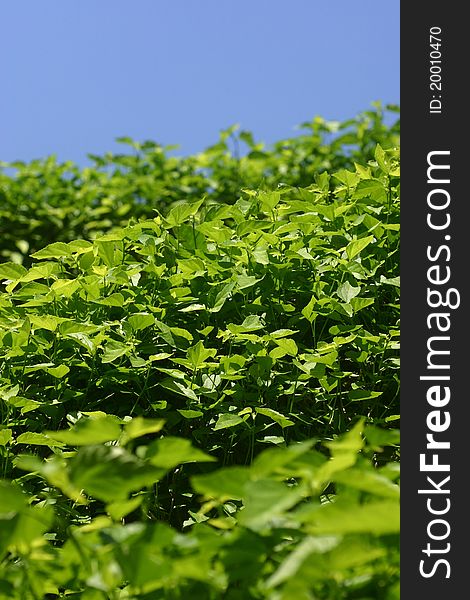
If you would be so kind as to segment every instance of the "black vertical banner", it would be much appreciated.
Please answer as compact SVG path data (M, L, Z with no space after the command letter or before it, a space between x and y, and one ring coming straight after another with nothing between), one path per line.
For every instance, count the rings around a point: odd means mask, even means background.
M401 385L402 476L401 527L401 599L425 598L429 600L470 597L469 584L468 546L470 542L469 450L470 397L467 384L470 373L468 341L470 335L468 301L470 222L469 212L470 194L463 184L470 175L468 102L464 105L468 75L467 60L470 56L467 43L470 37L461 6L457 3L430 0L422 4L401 2L401 113L402 123L401 156L402 185L401 196Z

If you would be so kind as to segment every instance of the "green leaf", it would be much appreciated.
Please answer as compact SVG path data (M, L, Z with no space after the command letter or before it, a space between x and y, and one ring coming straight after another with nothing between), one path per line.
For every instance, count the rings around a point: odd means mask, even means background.
M367 502L361 505L352 505L345 499L322 505L317 510L312 511L308 519L308 530L316 535L333 534L369 533L375 535L398 533L400 529L400 513L398 501L383 500Z
M267 208L270 211L274 209L277 206L281 199L281 194L278 192L267 192L261 191L258 196L258 200L259 199L263 207Z
M312 554L324 554L337 547L341 540L340 536L307 536L302 541L283 561L275 572L268 578L267 585L268 588L273 588L287 580L295 577L302 566L307 560L315 560L316 557L312 559Z
M115 240L109 240L99 239L95 241L95 245L97 254L102 260L104 264L108 267L114 267L117 263L116 259L115 244Z
M165 379L159 382L162 387L175 393L186 398L193 400L199 404L199 399L195 392L190 388L186 385L180 382L170 379Z
M94 303L106 306L122 307L124 303L124 298L122 294L118 292L110 294L105 297L93 300Z
M213 429L215 431L222 429L230 428L240 424L244 422L244 419L235 414L225 413L220 415L219 416L217 422Z
M362 417L349 431L343 434L332 441L324 443L330 450L334 458L345 454L348 455L356 456L359 451L363 448L364 444L362 433L364 429L364 420Z
M29 553L34 546L38 546L41 543L43 534L50 526L54 517L52 506L33 506L20 512L12 518L3 522L0 534L0 556L7 550L16 553L25 554Z
M31 432L26 432L19 435L16 439L16 444L23 444L41 446L47 446L51 448L56 447L61 447L65 444L53 437L46 434Z
M130 492L138 490L153 484L161 478L163 471L145 463L122 448L114 446L88 446L80 449L70 461L70 479L77 488L82 489L88 494L107 503L111 503L127 499Z
M13 281L21 279L27 272L27 269L21 265L11 262L7 262L0 265L0 279L5 280L13 280Z
M386 477L382 476L379 471L373 471L368 464L366 468L360 468L356 467L340 472L335 475L335 481L356 489L358 489L379 496L391 498L399 498L400 494L400 490L399 486L392 482Z
M250 475L249 469L245 467L236 466L232 466L216 470L208 474L194 476L191 478L192 486L197 493L202 494L208 498L215 498L222 502L231 499L240 500L244 498L245 494L245 484L249 481Z
M130 441L137 438L150 433L157 433L163 428L165 421L162 419L148 419L138 416L140 417L135 417L129 422L125 423L120 441L123 446Z
M243 237L250 233L257 231L269 229L272 227L272 223L268 221L262 221L248 220L244 221L237 226L236 232L239 237Z
M361 298L355 297L350 300L350 304L355 312L357 312L373 304L374 304L375 300L374 298Z
M96 444L119 439L121 432L121 428L117 418L111 415L106 415L97 417L88 417L79 419L71 429L60 431L50 431L45 433L50 437L71 446L80 446Z
M187 202L181 203L172 208L168 214L166 218L167 224L171 227L176 227L180 225L196 214L203 203L204 199L191 203Z
M181 414L184 418L188 419L192 419L201 417L203 414L203 412L198 410L194 410L188 409L187 410L183 409L177 409L177 412Z
M70 280L68 279L59 279L52 284L51 289L55 296L59 297L70 298L80 287L80 283L75 279Z
M382 395L384 393L381 391L373 391L367 390L355 389L348 392L348 396L350 400L355 401L362 401L371 399L376 398Z
M273 409L267 408L256 408L255 410L257 414L259 414L267 416L277 423L283 428L288 427L294 425L294 422L289 419L277 411Z
M58 265L54 262L46 262L33 266L27 273L21 277L21 282L29 282L34 281L40 279L46 279L54 275L58 272Z
M237 277L236 275L237 288L241 290L246 289L252 287L257 283L262 280L262 278L258 279L254 276L242 275L238 275Z
M106 510L113 520L118 521L122 520L125 516L137 509L142 503L144 499L144 495L140 495L126 501L116 502L111 502L106 505Z
M240 524L256 531L259 531L270 525L278 518L298 503L305 493L303 486L293 487L288 487L285 483L268 479L260 479L256 481L248 482L245 486L245 492L244 499L245 509L240 513L239 520Z
M7 428L1 427L0 425L0 446L4 446L10 442L12 438L12 430Z
M343 302L348 303L360 293L361 288L352 286L347 280L345 283L341 284L338 288L336 292L337 294Z
M61 242L55 242L48 245L40 251L36 252L31 255L32 257L37 259L60 258L68 257L72 255L72 252L68 244Z
M313 321L317 318L318 314L319 313L314 310L315 305L316 307L317 302L314 296L312 296L312 297L308 304L303 308L301 312L304 317L310 322L313 323Z
M104 352L102 356L102 363L111 363L130 352L130 349L125 343L119 342L111 339L107 341Z
M219 312L224 305L226 300L229 298L235 286L235 281L231 281L224 284L218 288L219 290L215 297L214 305L210 308L210 312Z
M182 463L193 462L212 462L217 459L192 446L191 441L181 438L167 436L151 443L147 446L145 455L147 460L154 466L161 467L167 470L171 469Z
M366 197L380 204L386 203L387 199L387 191L384 186L379 180L375 179L368 179L364 180L361 180L357 186L353 195L354 198L361 199Z
M274 340L278 347L269 353L272 358L278 358L282 357L286 355L292 356L296 356L298 353L298 348L296 343L293 339L285 338L282 338Z
M70 372L70 368L66 365L63 365L63 364L56 367L49 368L48 367L47 372L54 377L59 379L62 378Z
M60 317L52 315L36 315L32 313L29 317L31 323L35 329L45 329L52 332L56 330L58 326L66 323L67 319Z
M378 143L375 149L374 157L382 170L385 174L389 174L391 168L389 160L383 148Z
M257 315L248 315L240 326L232 323L228 324L227 328L231 333L236 334L250 332L259 330L265 328L259 316Z
M0 479L0 519L8 518L12 513L16 513L24 509L27 505L27 498L26 496L17 485L3 479Z
M369 245L375 240L374 236L366 236L366 237L355 240L351 242L346 246L345 250L347 255L350 260L356 256Z
M341 169L333 174L333 176L348 187L351 188L355 187L359 179L358 175L356 173L343 169Z
M202 341L199 341L196 345L189 348L187 352L187 357L191 364L194 370L195 370L201 367L205 364L206 359L215 357L217 351L214 349L206 349L204 346Z

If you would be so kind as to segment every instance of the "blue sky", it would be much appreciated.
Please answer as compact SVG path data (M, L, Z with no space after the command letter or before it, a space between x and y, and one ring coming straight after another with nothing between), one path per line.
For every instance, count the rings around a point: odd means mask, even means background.
M196 152L216 141L220 130L236 123L253 132L256 139L268 143L295 134L295 126L318 115L331 120L347 119L370 107L372 100L399 104L399 1L349 0L57 0L12 0L0 4L1 40L0 161L29 160L54 154L60 159L87 164L86 152L99 153L123 148L114 141L117 136L130 136L138 140L151 139L163 144L180 144L179 155Z

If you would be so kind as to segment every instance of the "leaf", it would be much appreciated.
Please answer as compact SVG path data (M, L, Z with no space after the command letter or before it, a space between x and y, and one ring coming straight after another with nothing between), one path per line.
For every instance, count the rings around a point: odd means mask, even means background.
M280 192L267 192L261 191L258 196L258 200L259 199L263 207L266 207L270 212L277 206L281 199L281 195Z
M53 262L43 262L45 263L40 263L28 270L26 274L21 277L21 282L29 282L34 281L40 279L46 279L50 277L58 272L58 267L57 263Z
M159 383L162 387L184 397L195 401L199 403L199 399L193 390L179 381L175 381L171 379L165 379Z
M50 431L45 433L50 437L71 446L79 446L97 444L113 440L117 440L121 434L121 428L117 418L111 415L106 415L98 417L94 417L80 418L72 428L68 430L58 431Z
M219 312L225 303L225 302L230 296L235 286L235 281L231 281L225 284L220 287L215 299L213 306L210 308L210 312Z
M215 431L222 429L231 428L245 421L239 416L235 414L226 413L219 415L217 422L213 429Z
M145 456L149 463L155 466L164 468L166 470L171 469L182 463L193 462L212 462L217 460L215 458L196 448L191 444L190 440L168 436L150 443L146 449Z
M139 331L151 326L155 323L155 319L152 314L146 313L135 313L128 318L128 321L134 331Z
M71 280L67 279L59 279L54 282L50 288L54 295L58 297L62 297L69 298L80 288L80 283L75 279Z
M195 202L190 203L188 202L184 202L177 205L171 209L166 218L166 223L171 227L176 227L180 225L186 221L192 216L196 215L199 209L203 203L205 199L202 199Z
M359 182L354 192L353 197L359 199L366 197L380 204L386 203L387 197L387 191L384 186L379 180L375 179L366 179Z
M345 250L347 255L350 260L356 256L370 244L375 239L374 236L366 236L366 237L355 240L351 242L346 246Z
M387 278L382 275L381 275L380 279L380 283L393 286L400 287L400 278L399 276L391 278Z
M8 520L2 522L2 528L0 538L0 555L9 550L12 552L29 553L33 547L37 547L41 543L41 539L44 533L50 526L54 517L52 506L33 506L23 510Z
M381 391L373 391L365 390L355 389L348 392L348 396L350 400L355 401L362 401L371 399L376 398L382 395L384 393Z
M30 320L35 329L44 329L54 332L57 328L57 327L66 323L68 319L66 319L52 315L38 315L32 314L28 316Z
M150 433L157 433L163 428L165 421L162 419L148 419L138 416L140 417L135 417L129 422L125 423L120 441L123 446L130 441L137 438Z
M274 473L286 472L288 470L292 471L289 465L294 462L300 457L308 453L308 460L317 466L318 458L321 463L328 461L325 456L310 450L315 443L315 438L301 442L297 442L289 445L288 447L280 449L271 449L261 452L254 460L251 466L252 478L258 478L265 477Z
M122 520L125 516L134 511L141 505L144 499L144 495L140 495L126 501L116 502L111 502L106 505L106 510L113 520L118 521Z
M118 292L109 294L109 295L105 297L93 300L94 303L101 305L107 306L122 307L124 303L124 298L122 294Z
M283 428L294 425L294 422L289 419L277 411L269 408L256 408L255 410L257 414L265 415L269 417Z
M361 505L353 506L345 499L322 505L315 511L311 513L307 521L309 531L317 535L334 534L369 533L375 535L398 533L400 529L400 513L398 501L383 500L367 502Z
M357 174L353 172L344 169L340 169L340 170L334 173L333 176L348 187L350 188L354 187L357 183L359 178Z
M0 265L0 279L5 280L13 280L13 281L21 279L27 272L27 269L21 265L11 262L7 262Z
M247 220L240 223L237 227L236 232L239 237L243 237L252 232L269 229L272 227L272 222L266 221Z
M54 377L59 379L62 378L70 372L70 368L66 365L63 364L56 367L49 368L48 367L47 372Z
M364 428L364 420L362 417L349 431L336 438L335 440L329 442L325 442L325 444L330 450L334 458L344 454L356 456L359 451L363 448L364 442L362 435Z
M391 167L389 160L383 148L378 143L375 148L374 157L382 170L385 174L389 174Z
M355 297L350 300L350 304L354 311L355 312L357 312L373 304L374 304L375 300L374 298L361 298Z
M130 349L125 343L119 342L111 339L107 341L104 352L102 356L102 363L111 363L130 352Z
M111 503L127 499L130 492L138 490L153 484L160 479L163 474L162 470L147 464L122 448L114 446L100 446L92 445L80 449L70 461L70 479L77 488L82 489L88 494L107 503Z
M46 446L52 448L57 447L61 447L64 445L61 441L56 439L53 437L46 434L31 432L26 432L19 435L16 439L16 443L19 444Z
M298 354L298 349L297 345L293 339L287 338L282 338L274 340L278 347L269 353L272 358L278 358L282 357L286 355L295 356Z
M55 486L76 503L81 504L86 504L86 500L82 493L81 489L76 487L70 480L65 459L59 455L54 455L46 461L42 461L38 457L29 455L20 455L14 460L15 467L30 472L38 473L43 477L53 486Z
M10 442L12 438L12 430L7 428L1 427L0 430L0 446L4 446Z
M108 267L113 267L117 264L116 258L116 254L115 247L116 245L114 240L106 240L101 238L95 241L95 249L96 253L102 260L104 264Z
M248 482L245 486L245 492L244 499L245 509L240 513L239 520L240 524L256 531L259 531L272 524L274 520L280 517L291 508L297 504L303 496L305 492L302 486L292 487L288 487L285 483L269 479L258 479L260 480Z
M240 500L244 498L245 494L245 485L249 480L250 474L248 468L239 466L232 466L224 468L202 475L193 476L191 479L192 486L197 493L202 494L208 498L215 498L222 502L231 499Z
M399 486L390 481L387 477L382 476L379 471L373 471L368 464L366 468L361 468L355 467L335 474L335 481L356 489L358 489L379 496L391 498L399 498L400 494L400 490Z
M250 332L259 330L265 328L258 315L250 315L246 317L241 325L237 325L232 323L228 324L227 328L231 333L236 334Z
M27 505L27 497L16 484L10 482L0 478L0 519L8 518L12 513L16 513L24 509Z
M310 322L313 323L313 321L317 318L318 314L314 309L315 305L317 304L316 300L314 296L312 296L312 297L308 304L303 308L301 312L304 317Z
M241 290L246 289L252 287L257 283L261 281L263 278L258 279L254 276L242 275L238 275L237 277L236 275L237 288Z
M352 286L347 280L345 283L341 284L338 288L336 292L337 294L343 302L348 303L360 293L361 288Z
M31 256L37 259L60 258L68 257L72 255L72 251L70 249L68 244L61 242L55 242L48 245L44 248L39 251L32 254Z
M187 357L191 364L194 370L195 370L201 367L205 364L206 359L215 357L217 351L214 349L206 349L204 346L202 341L199 341L196 345L189 348L187 352Z
M312 561L311 554L322 554L328 552L339 545L341 538L338 536L307 536L301 542L283 561L278 568L269 578L266 584L268 588L273 588L287 580L295 577L301 567L308 559Z
M93 244L88 240L78 239L79 240L74 240L68 243L68 247L72 253L80 255L89 252L93 248Z
M202 416L203 412L198 410L194 410L188 409L187 410L181 409L177 409L177 412L181 414L184 418L189 419L198 418Z

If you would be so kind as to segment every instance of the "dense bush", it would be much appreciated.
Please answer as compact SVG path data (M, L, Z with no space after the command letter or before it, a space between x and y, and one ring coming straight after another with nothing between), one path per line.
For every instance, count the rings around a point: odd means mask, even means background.
M174 201L196 201L205 196L215 201L232 204L239 198L241 188L273 190L280 184L308 187L318 173L335 171L341 168L354 168L354 161L363 164L372 158L377 142L384 148L397 147L399 123L389 127L384 124L384 112L378 103L373 108L344 123L327 122L318 117L301 126L306 133L277 143L271 148L266 148L247 132L240 132L234 127L223 131L218 142L197 155L180 158L171 155L172 147L164 147L152 141L139 143L127 138L120 138L121 142L130 147L132 154L89 155L94 167L80 168L69 161L59 165L53 157L28 163L15 162L2 172L0 162L0 259L29 263L29 255L55 240L67 242L79 238L90 239L116 226L125 226L130 218L153 218L156 210L165 214ZM385 116L396 111L396 107L388 107Z
M3 175L2 251L0 309L0 450L2 473L0 504L0 595L13 598L264 599L398 598L398 420L399 188L398 126L385 127L378 109L337 128L345 133L324 143L333 126L316 118L308 134L264 150L245 133L236 137L251 147L243 158L227 153L227 131L219 144L200 155L183 159L168 158L157 144L134 144L135 156L95 157L97 168L80 169L47 161L18 166L17 176Z

